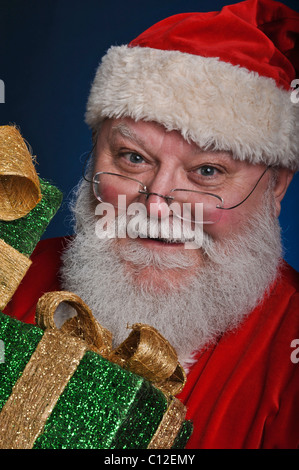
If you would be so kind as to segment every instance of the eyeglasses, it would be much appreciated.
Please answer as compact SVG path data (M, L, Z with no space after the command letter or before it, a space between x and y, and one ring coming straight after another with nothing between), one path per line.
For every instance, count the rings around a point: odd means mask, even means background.
M120 207L120 195L124 195L132 201L139 195L145 195L146 201L151 195L155 195L163 199L176 217L196 223L213 224L219 221L224 210L231 210L243 204L250 196L256 188L258 184L269 168L268 166L263 172L249 193L239 202L228 207L225 206L225 201L221 196L206 192L190 189L179 188L171 189L167 195L163 195L158 193L149 192L144 184L138 180L124 175L110 172L97 172L94 176L92 181L94 194L97 199L101 202L110 203L116 208Z

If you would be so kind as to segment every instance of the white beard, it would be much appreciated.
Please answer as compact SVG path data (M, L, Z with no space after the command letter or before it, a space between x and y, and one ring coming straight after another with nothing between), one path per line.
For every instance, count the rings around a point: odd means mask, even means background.
M116 239L100 240L95 233L95 217L91 202L90 187L84 180L79 187L76 202L73 209L76 222L76 236L63 255L63 266L61 270L62 285L64 289L76 293L88 304L99 323L112 332L115 346L119 345L129 334L127 326L136 323L145 323L157 328L176 350L181 364L187 371L193 360L194 353L214 343L225 331L237 328L247 315L261 302L277 275L281 254L280 229L277 219L273 215L273 205L269 190L258 212L248 222L242 233L225 240L217 242L205 234L202 249L202 263L195 268L195 273L190 275L191 255L191 250L182 250L179 256L158 253L146 248L134 240L128 240L129 244L125 249L119 249ZM156 283L136 283L136 279L126 267L125 257L135 268L135 275L147 266L152 266L155 272L165 277L168 268L177 269L188 282L182 282L180 286L169 284L168 289L158 291ZM60 324L69 314L64 308L56 312L55 320Z

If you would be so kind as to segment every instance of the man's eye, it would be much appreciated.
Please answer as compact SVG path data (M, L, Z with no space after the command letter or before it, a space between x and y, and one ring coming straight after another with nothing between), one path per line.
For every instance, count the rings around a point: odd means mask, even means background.
M197 173L201 176L215 176L216 172L217 174L217 169L215 167L207 165L206 165L197 169Z
M129 154L129 152L124 154L123 153L123 157L129 162L135 164L143 163L144 161L143 157L142 157L138 154L130 152Z

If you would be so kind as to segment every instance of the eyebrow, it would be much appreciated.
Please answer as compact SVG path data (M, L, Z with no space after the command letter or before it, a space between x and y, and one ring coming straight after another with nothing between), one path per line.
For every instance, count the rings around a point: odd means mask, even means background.
M145 143L140 137L136 135L136 133L129 128L126 124L120 123L112 128L112 140L113 142L116 138L118 134L125 138L126 138L137 144L142 147L145 147Z

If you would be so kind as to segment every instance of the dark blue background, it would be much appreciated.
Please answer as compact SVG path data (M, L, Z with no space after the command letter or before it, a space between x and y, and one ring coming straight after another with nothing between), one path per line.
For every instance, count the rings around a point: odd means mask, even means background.
M134 0L116 0L111 2L95 0L0 0L0 78L5 82L5 103L0 105L0 125L14 123L19 126L24 137L31 145L38 162L37 170L40 176L51 181L64 192L63 205L45 233L45 237L59 236L72 233L68 208L68 198L71 190L77 183L80 177L84 159L83 154L91 149L91 139L89 130L84 122L85 107L91 83L100 60L110 46L126 44L152 24L172 14L191 11L201 11L218 10L225 4L234 3L224 0L198 0L172 1L152 0L148 3ZM284 201L281 219L285 249L285 259L299 271L298 224L298 205L299 177L296 175ZM285 4L298 10L298 0L285 0Z

